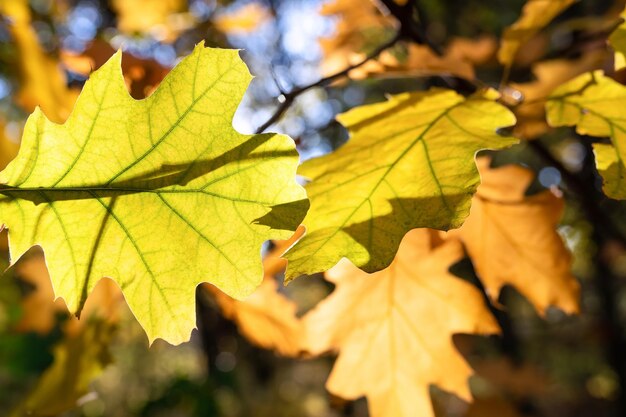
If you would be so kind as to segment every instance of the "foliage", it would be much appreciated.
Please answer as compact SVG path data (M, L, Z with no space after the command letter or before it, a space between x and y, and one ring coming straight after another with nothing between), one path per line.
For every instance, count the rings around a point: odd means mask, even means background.
M0 0L0 206L3 264L8 270L0 282L0 408L12 416L219 415L358 417L574 415L569 409L592 408L604 416L626 414L626 366L623 304L626 249L624 206L626 198L625 33L624 2L521 0L508 3L418 0L180 1ZM322 381L330 371L326 384L331 400L324 398Z

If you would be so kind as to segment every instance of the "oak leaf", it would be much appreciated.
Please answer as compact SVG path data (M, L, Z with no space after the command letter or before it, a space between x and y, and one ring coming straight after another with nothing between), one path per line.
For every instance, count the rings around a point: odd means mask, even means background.
M510 83L514 94L519 94L518 100L520 103L513 108L517 121L514 131L516 137L521 137L525 139L533 139L547 133L550 129L546 121L545 100L555 88L583 73L600 68L606 60L606 50L593 50L576 59L558 59L540 62L532 66L532 71L535 79L525 83Z
M159 40L170 42L175 40L180 32L190 28L196 23L195 17L187 11L187 1L183 0L111 0L111 8L117 13L118 27L121 31L131 35L138 33L143 34L148 34Z
M19 69L20 81L20 88L16 97L17 103L30 112L38 105L52 122L63 122L67 118L78 95L77 91L68 88L65 75L57 61L46 54L39 43L37 34L31 24L31 15L27 0L0 0L0 13L8 18L10 22L8 27L17 51L17 65Z
M572 4L576 0L528 0L523 8L521 17L512 25L504 31L500 48L498 53L499 62L509 68L513 63L517 54L521 47L562 12Z
M586 73L563 85L553 91L546 105L548 123L552 126L576 126L576 130L579 134L601 137L609 137L612 145L602 144L593 144L597 167L603 178L603 190L608 197L621 200L626 199L626 112L623 105L626 99L626 87L606 76L600 71Z
M213 295L224 316L236 323L241 334L254 344L267 349L272 349L284 356L295 356L301 352L302 324L296 315L297 305L280 293L274 275L284 270L287 261L279 256L302 235L303 229L299 228L297 232L288 240L275 242L276 246L267 254L263 261L264 271L264 281L255 292L244 300L236 300L210 285L206 286Z
M423 75L440 74L453 75L468 79L475 79L474 65L484 64L495 55L497 45L495 39L487 36L476 39L455 38L447 45L442 56L437 55L430 47L413 43L399 44L396 50L383 51L380 56L353 70L349 74L352 79L360 79L376 75L386 76L393 75ZM390 38L396 29L397 23L379 8L379 2L355 0L338 0L324 4L320 14L337 18L334 35L320 39L320 44L325 55L321 64L323 74L327 75L335 73L363 60L368 51L382 43L381 39Z
M389 97L389 101L359 107L338 116L338 120L348 128L351 138L346 145L328 155L304 162L298 173L311 180L307 188L312 207L303 222L307 234L284 255L289 262L285 279L327 270L344 256L369 273L389 265L404 234L413 228L426 227L446 230L460 226L469 212L471 197L480 182L474 159L475 152L485 148L494 149L507 147L517 142L515 138L499 136L495 130L514 124L515 118L505 107L495 102L493 91L482 92L466 98L451 90L433 89L426 92L407 93Z
M218 15L214 18L213 22L218 29L223 32L228 34L249 33L255 30L261 25L271 19L271 12L264 6L257 2L252 2L240 6L235 9Z
M238 299L251 294L263 279L259 248L267 239L291 237L309 203L294 177L298 158L292 139L277 134L241 135L232 128L231 119L251 77L236 51L209 49L200 45L176 66L151 96L138 102L128 95L120 69L120 52L89 78L68 121L63 126L51 122L37 109L28 119L18 157L0 174L0 220L9 228L11 257L13 262L34 244L43 247L56 296L64 298L71 312L79 311L86 297L102 276L112 278L122 288L128 304L152 342L157 336L175 344L187 340L195 323L195 285L206 280Z
M92 380L99 376L107 365L112 361L108 348L113 335L114 328L106 322L98 321L92 322L79 332L67 335L53 350L54 362L43 374L32 390L27 396L13 411L9 416L14 417L30 416L35 417L43 417L54 416L76 408L79 404L80 399L89 392Z
M30 331L45 334L49 333L57 322L57 314L69 313L66 305L62 298L55 299L48 271L42 254L38 252L20 260L15 266L15 273L20 279L34 288L22 299L22 314L15 328L20 331ZM64 325L64 332L69 333L76 333L82 329L88 321L95 318L116 323L118 307L123 300L120 290L110 279L102 279L96 286L88 298L82 311L80 320L73 316L68 318Z
M626 20L625 20L613 31L609 38L609 42L613 49L615 53L614 55L615 59L614 66L615 70L623 69L626 65ZM621 19L626 19L626 8L621 14Z
M429 385L434 384L467 400L472 399L466 381L472 372L453 344L452 337L453 333L469 333L488 334L498 332L498 327L484 302L480 291L468 283L450 274L448 268L463 257L462 245L453 240L437 247L433 231L419 229L406 233L394 262L386 269L370 275L360 270L344 260L325 275L336 285L335 291L304 317L306 345L311 353L318 354L328 351L338 351L339 355L327 383L328 391L350 400L366 395L372 417L394 417L433 416L429 393Z
M555 228L560 220L564 209L564 201L548 190L526 197L525 192L534 177L533 172L516 164L494 169L489 168L490 158L480 158L479 163L482 182L473 200L470 215L458 232L466 247L488 295L495 301L504 285L511 285L529 300L542 315L549 306L556 306L568 313L578 313L580 286L571 273L571 256Z

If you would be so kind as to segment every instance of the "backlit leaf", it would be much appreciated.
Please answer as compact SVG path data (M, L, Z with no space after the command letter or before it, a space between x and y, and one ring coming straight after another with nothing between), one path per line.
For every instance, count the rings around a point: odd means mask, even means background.
M300 228L289 240L275 242L276 246L268 253L263 262L265 278L263 282L252 295L243 300L235 300L214 287L207 285L221 309L224 316L236 323L241 334L253 343L264 348L274 350L284 356L294 356L301 352L302 326L300 319L296 315L297 305L278 291L278 285L273 275L285 270L286 261L279 257L283 252L301 236L303 230Z
M603 178L603 190L607 196L616 199L626 199L626 110L624 106L626 99L626 87L604 75L599 71L584 74L569 82L562 85L553 92L546 105L548 123L552 126L576 126L576 130L579 134L610 138L612 145L598 144L593 145L596 156L596 165Z
M482 294L470 284L450 274L447 269L464 255L459 243L453 240L437 247L432 231L421 229L409 232L403 240L395 260L387 269L370 275L360 270L345 260L327 273L327 278L337 285L335 291L304 317L307 345L311 353L318 354L328 351L339 351L339 356L327 383L328 391L350 400L366 395L372 417L433 417L428 385L433 384L466 400L472 400L466 381L472 372L453 344L452 337L453 333L471 333L486 334L498 332L498 327L484 303Z
M556 306L568 313L578 312L580 287L577 281L571 274L571 257L556 229L564 208L564 201L547 190L531 196L523 195L535 175L530 170L514 165L493 169L489 168L489 158L482 158L479 162L482 182L473 200L470 215L458 232L466 247L488 295L495 301L504 285L512 285L531 302L542 315L549 306Z
M359 107L339 116L338 120L350 130L351 138L348 143L333 153L304 163L298 173L312 180L307 186L312 207L304 221L306 234L285 256L288 260L287 279L327 270L345 256L367 272L377 271L389 265L404 234L414 228L427 227L445 230L459 227L469 212L471 197L480 182L474 158L478 150L504 148L517 142L514 138L498 136L496 130L514 124L515 118L506 108L494 102L491 92L479 93L466 99L452 90L433 89L426 92L409 93L393 96L386 102Z
M64 125L53 124L38 109L29 117L18 157L0 174L0 219L9 229L12 261L36 244L43 246L56 297L63 297L71 311L79 311L88 294L101 277L110 277L122 288L128 304L152 342L157 336L175 344L187 340L195 323L195 285L206 280L234 297L241 298L251 294L262 280L261 244L268 239L285 239L292 235L308 205L303 189L296 184L294 176L298 158L292 139L278 134L241 135L232 128L231 119L251 77L236 51L209 49L200 45L168 75L151 97L137 102L128 95L121 72L119 52L94 74L86 84L68 121Z
M572 4L576 0L528 0L523 8L521 17L503 33L502 42L498 54L498 58L501 63L506 66L512 65L516 55L520 48L557 16Z

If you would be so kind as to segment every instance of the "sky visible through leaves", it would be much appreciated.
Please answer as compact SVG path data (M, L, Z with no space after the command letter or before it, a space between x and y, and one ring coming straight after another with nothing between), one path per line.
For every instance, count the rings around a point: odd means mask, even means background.
M624 1L457 0L0 0L0 262L5 273L0 280L0 410L10 416L299 416L322 417L620 416L626 414L626 217L626 181Z

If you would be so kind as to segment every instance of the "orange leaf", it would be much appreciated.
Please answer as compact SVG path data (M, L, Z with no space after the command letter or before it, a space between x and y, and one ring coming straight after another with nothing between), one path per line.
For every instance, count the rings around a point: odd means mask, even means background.
M571 274L571 256L555 229L563 213L564 204L562 199L547 191L530 196L524 194L534 176L531 170L514 165L490 170L488 158L480 158L478 164L482 182L473 200L470 215L458 232L465 245L489 296L496 299L503 285L512 285L531 302L541 314L550 306L556 306L568 313L579 312L579 284Z
M336 291L304 317L307 346L310 353L317 354L332 350L340 352L326 387L334 394L349 399L367 396L373 417L408 417L433 415L429 394L429 385L434 384L467 400L472 399L466 381L472 372L453 344L452 337L453 333L474 333L485 334L498 332L498 327L484 303L482 294L470 284L449 274L448 267L463 257L462 245L453 240L435 248L435 233L425 229L415 229L404 237L394 261L388 268L370 275L356 268L345 259L327 273L327 277L337 285Z
M242 335L258 346L276 351L283 356L295 356L301 352L302 328L301 322L296 316L296 305L286 297L277 291L279 286L273 276L285 269L287 260L278 257L284 252L303 234L304 228L300 227L290 239L281 241L275 241L275 248L263 260L265 277L260 287L250 296L242 301L235 300L211 285L206 285L220 307L224 316L236 323Z

